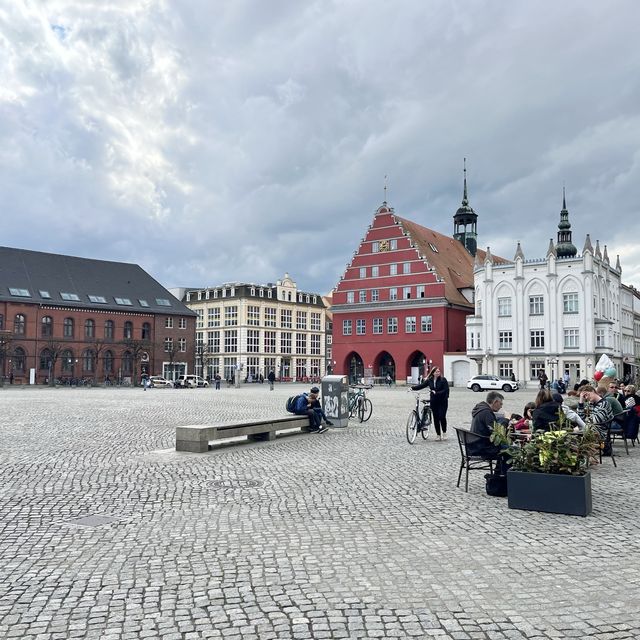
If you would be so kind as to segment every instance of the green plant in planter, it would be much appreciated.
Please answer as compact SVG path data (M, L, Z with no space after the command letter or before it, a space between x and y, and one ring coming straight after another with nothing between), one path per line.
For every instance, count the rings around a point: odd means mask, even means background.
M509 451L512 461L512 470L523 471L542 473L574 475L584 475L587 469L588 461L597 454L600 442L600 436L595 428L588 426L582 432L576 433L572 429L552 427L550 431L533 433L531 440L520 447L510 447Z

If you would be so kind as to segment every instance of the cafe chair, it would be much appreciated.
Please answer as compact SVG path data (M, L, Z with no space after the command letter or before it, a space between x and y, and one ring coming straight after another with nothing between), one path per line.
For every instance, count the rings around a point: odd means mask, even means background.
M453 427L455 428L461 456L461 462L458 476L457 487L461 486L460 485L463 470L465 470L465 492L468 492L469 470L487 470L493 473L493 459L487 459L478 455L470 454L468 450L468 445L472 442L482 439L489 441L488 437L478 435L468 430L458 427Z

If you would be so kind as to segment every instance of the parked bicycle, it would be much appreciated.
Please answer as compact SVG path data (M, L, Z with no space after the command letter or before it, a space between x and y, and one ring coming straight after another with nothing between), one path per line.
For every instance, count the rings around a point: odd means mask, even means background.
M406 437L410 445L414 443L419 431L425 440L429 437L430 427L433 421L432 411L430 405L430 400L426 399L421 399L421 393L415 393L416 404L415 409L412 409L408 417L406 427Z
M351 386L349 391L348 400L349 417L351 418L357 416L360 422L368 421L372 413L372 403L370 399L366 397L366 393L365 390L372 388L369 386L364 386L359 385L355 386Z

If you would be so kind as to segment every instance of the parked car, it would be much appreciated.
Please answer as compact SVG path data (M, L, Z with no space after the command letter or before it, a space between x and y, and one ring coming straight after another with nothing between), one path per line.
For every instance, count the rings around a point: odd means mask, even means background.
M206 380L199 376L192 374L187 375L183 375L177 378L174 383L174 386L186 388L207 387L210 385Z
M165 388L169 387L173 387L173 382L161 376L149 376L149 383L151 387Z
M476 375L467 382L467 388L477 392L484 390L501 390L505 392L513 392L519 388L519 384L518 382L492 375Z

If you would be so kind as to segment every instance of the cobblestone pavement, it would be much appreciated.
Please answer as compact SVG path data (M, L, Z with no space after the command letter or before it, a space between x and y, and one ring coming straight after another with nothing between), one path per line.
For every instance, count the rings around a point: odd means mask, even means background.
M401 388L372 390L374 412L370 422L322 434L293 435L266 442L227 446L203 455L174 452L175 425L283 415L284 400L302 387L253 385L239 389L180 390L7 388L0 390L2 437L0 468L0 638L55 639L221 638L241 640L283 638L386 638L507 639L580 638L619 639L640 637L638 589L640 579L638 474L640 449L619 453L617 470L608 459L593 472L594 514L585 518L509 510L505 499L487 497L482 472L471 473L469 493L455 487L460 456L455 440L405 442L404 424L413 399ZM451 396L450 424L468 423L470 408L485 395L455 388ZM507 395L506 409L520 412L533 391Z

